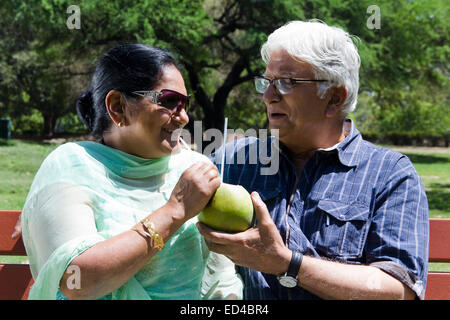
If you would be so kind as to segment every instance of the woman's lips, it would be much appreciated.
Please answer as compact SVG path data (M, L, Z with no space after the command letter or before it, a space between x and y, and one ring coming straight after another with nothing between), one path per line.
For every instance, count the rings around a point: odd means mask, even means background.
M167 134L171 135L172 134L174 130L170 130L165 128L162 128L162 131Z
M173 135L175 129L172 130L164 128L161 129L162 135L162 139L166 141L168 141L167 142L171 148L175 148L177 146L178 142L177 136Z
M177 142L180 136L180 132L177 130L182 128L175 128L171 129L165 128L161 128L161 132L164 139L170 140L176 142Z
M177 139L176 138L173 134L174 132L174 130L166 129L167 128L162 128L161 131L163 140L164 139L170 141L176 142Z

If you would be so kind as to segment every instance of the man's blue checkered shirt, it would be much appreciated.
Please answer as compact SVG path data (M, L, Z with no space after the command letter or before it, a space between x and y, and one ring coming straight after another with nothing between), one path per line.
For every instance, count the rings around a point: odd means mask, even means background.
M261 168L271 165L250 161L249 152L256 145L258 151L264 141L249 137L233 141L225 146L224 182L244 186L249 192L257 191L266 204L273 219L285 241L288 222L290 233L288 247L308 255L354 264L372 265L381 269L398 279L411 288L423 300L427 276L429 235L428 204L423 185L410 160L400 153L374 145L364 140L352 121L349 135L332 150L318 150L306 163L296 188L297 174L293 165L282 148L271 148L272 137L265 142L270 157L275 152L279 153L279 168L274 175L261 175ZM245 283L244 299L313 299L318 298L300 287L289 289L282 287L275 276L242 267L237 267ZM220 169L222 148L210 157ZM245 161L236 161L240 151L245 151ZM293 198L288 215L286 211L292 194Z

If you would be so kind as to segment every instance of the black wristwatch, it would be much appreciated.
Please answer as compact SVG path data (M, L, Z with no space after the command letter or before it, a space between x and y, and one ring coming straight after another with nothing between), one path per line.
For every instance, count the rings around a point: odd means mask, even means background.
M302 261L303 257L302 253L296 251L292 251L292 256L287 272L283 275L278 276L278 279L281 285L288 288L292 288L297 286L298 282L298 275Z

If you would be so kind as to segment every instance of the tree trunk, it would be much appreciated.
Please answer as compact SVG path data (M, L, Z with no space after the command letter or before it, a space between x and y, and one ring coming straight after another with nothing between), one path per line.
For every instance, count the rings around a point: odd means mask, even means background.
M189 78L192 89L194 90L196 102L201 106L204 113L203 125L205 130L212 128L216 128L223 131L225 109L228 97L233 88L238 85L253 78L253 74L249 74L244 77L239 76L245 69L249 70L249 66L248 61L245 55L242 55L234 64L223 84L219 87L214 96L213 100L209 97L203 89L198 75L195 66L192 65L185 61L184 62Z
M214 117L215 109L211 100L206 93L201 85L199 77L196 70L196 67L192 65L185 61L184 60L184 64L188 73L189 80L192 88L194 92L196 101L201 107L204 113L203 125L205 130L214 127ZM192 124L194 120L201 120L199 119L191 119Z
M43 114L44 122L44 128L43 135L48 138L50 138L54 136L54 134L56 123L57 118L55 115L45 113L47 114Z

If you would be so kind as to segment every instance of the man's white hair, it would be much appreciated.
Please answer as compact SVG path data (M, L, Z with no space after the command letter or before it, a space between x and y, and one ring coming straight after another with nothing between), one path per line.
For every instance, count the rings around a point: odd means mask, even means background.
M354 110L356 106L359 86L359 77L360 59L357 48L353 41L354 36L349 35L347 32L337 27L329 26L323 22L318 20L311 20L309 21L292 21L279 28L269 35L267 42L261 47L261 55L264 62L268 64L271 56L274 51L281 49L285 49L293 58L309 63L313 68L316 79L322 79L331 80L331 82L321 83L318 86L319 97L323 98L328 89L332 86L337 86L344 85L348 92L348 96L343 105L342 114L344 117Z

